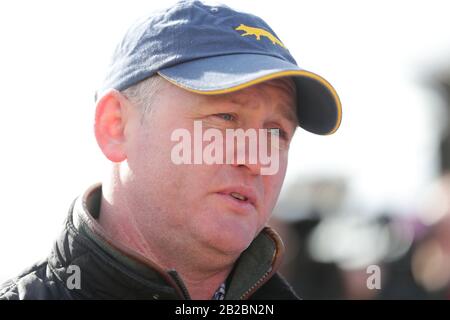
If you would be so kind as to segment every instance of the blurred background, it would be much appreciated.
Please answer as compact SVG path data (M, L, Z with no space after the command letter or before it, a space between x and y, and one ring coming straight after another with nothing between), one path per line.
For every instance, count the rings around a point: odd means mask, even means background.
M271 223L284 239L287 249L282 271L303 299L450 299L450 22L448 15L450 4L446 1L287 1L254 1L222 0L229 6L258 15L268 22L302 67L326 77L339 93L343 106L343 123L336 134L323 138L298 129L291 147L289 168L281 195ZM102 178L107 164L96 144L93 133L94 93L103 76L115 45L131 23L149 11L170 5L173 1L76 1L18 1L0 3L0 79L2 119L0 129L2 144L0 163L0 283L18 274L21 270L47 255L60 231L70 203L86 187ZM367 288L368 266L380 267L381 289Z

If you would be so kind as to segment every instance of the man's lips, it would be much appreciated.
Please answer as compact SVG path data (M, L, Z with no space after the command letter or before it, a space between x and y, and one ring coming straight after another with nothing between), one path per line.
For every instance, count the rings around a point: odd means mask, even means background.
M256 193L253 188L245 186L232 186L220 190L217 193L224 195L230 196L231 197L237 201L250 204L254 207L256 208L258 202Z

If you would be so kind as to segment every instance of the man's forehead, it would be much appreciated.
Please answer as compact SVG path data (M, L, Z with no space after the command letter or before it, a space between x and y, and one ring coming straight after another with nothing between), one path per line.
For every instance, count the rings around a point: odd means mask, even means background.
M283 77L269 80L255 85L246 89L254 90L261 90L263 93L267 86L274 87L284 93L278 96L279 100L276 103L281 115L286 118L292 122L297 126L298 124L297 111L297 94L295 84L291 77ZM234 103L239 104L246 104L249 98L247 94L245 89L232 93L223 95L226 99Z
M178 98L186 102L191 101L190 105L199 107L204 106L209 106L208 101L224 102L236 105L251 106L254 97L249 92L266 94L265 93L268 87L276 88L279 93L282 93L276 95L277 99L274 103L281 116L291 122L295 128L298 126L297 108L297 94L294 80L290 77L283 77L265 81L240 90L228 93L212 95L205 95L193 92L177 86L162 78L161 78L168 86L172 91L161 90L160 93L165 95L172 100L177 96L177 92L181 94Z
M284 88L288 90L292 95L296 96L296 89L294 81L292 78L293 77L282 77L280 78L272 79L265 82L264 83Z

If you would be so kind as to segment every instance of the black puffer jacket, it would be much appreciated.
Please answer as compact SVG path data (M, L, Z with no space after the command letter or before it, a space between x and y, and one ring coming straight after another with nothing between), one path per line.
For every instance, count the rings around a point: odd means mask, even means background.
M101 185L95 185L72 204L62 232L48 258L36 264L19 275L0 286L0 299L191 299L181 279L175 270L164 270L152 262L108 238L97 223L101 193ZM280 263L283 252L283 245L277 234L267 226L242 254L227 280L225 300L248 299L299 299L290 286L276 271Z

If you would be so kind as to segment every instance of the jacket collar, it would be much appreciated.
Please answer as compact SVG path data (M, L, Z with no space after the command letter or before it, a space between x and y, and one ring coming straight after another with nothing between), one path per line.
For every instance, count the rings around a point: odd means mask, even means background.
M80 289L70 290L74 298L138 299L191 299L181 279L175 270L165 270L157 264L120 243L110 238L96 220L99 214L101 195L101 184L96 184L91 187L80 197L75 200L70 209L63 232L56 242L53 250L49 258L49 266L60 281L67 283L72 275L69 266L74 265L79 267L81 279ZM225 299L232 300L247 299L272 277L280 265L284 251L284 246L278 234L269 227L265 227L245 251L241 254L228 278Z

